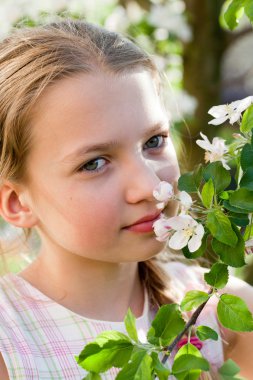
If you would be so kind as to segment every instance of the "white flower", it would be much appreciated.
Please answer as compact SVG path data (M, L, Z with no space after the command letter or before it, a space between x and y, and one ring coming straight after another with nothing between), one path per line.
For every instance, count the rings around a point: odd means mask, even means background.
M156 205L156 207L159 209L164 209L169 200L174 199L174 193L173 186L169 183L165 181L161 181L155 188L153 192L153 196L159 201L161 202Z
M179 250L188 245L189 252L194 252L200 248L202 240L204 233L204 227L200 224L195 221L190 215L180 215L167 219L168 225L175 231L170 239L168 244L171 249Z
M156 238L157 240L162 242L167 240L171 232L171 228L168 223L168 219L167 219L164 217L163 217L159 219L153 224L154 231L157 237Z
M227 161L224 156L228 151L228 149L226 145L225 144L225 140L217 137L213 138L212 143L208 140L207 136L200 132L200 134L203 139L204 140L197 140L196 143L198 145L202 148L206 150L205 155L205 162L210 162L221 161L224 168L230 171L230 167L226 164Z
M185 191L181 191L178 197L180 202L181 208L181 214L183 214L187 212L191 207L193 203L191 196L186 192Z
M171 199L173 198L174 194L173 186L169 183L165 181L161 181L155 188L153 192L153 195L158 201L167 202Z
M247 109L253 102L253 96L249 96L245 98L240 100L235 101L229 104L214 106L207 112L215 118L207 123L209 124L217 125L221 124L227 120L229 120L229 124L233 124L239 120L241 116L241 113Z

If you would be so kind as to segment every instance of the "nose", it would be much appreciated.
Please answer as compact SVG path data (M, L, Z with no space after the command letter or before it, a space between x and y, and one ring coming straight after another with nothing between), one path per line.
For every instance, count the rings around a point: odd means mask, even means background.
M125 185L125 198L127 202L133 204L138 203L143 201L156 202L155 198L153 196L153 192L154 188L158 185L161 180L158 176L155 169L154 165L142 158L137 159L139 160L135 160L130 164L128 164L128 173L125 173L125 179L124 177Z

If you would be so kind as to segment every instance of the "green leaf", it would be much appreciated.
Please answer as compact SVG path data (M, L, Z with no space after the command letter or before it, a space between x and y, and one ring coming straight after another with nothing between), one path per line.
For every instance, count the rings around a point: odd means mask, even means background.
M253 331L253 320L252 315L247 306L245 302L240 298L236 296L227 294L222 294L218 303L217 310L218 317L223 326L232 330L237 331L243 332L248 331Z
M210 208L212 206L214 194L214 185L211 177L204 185L202 189L201 195L203 204L206 208Z
M224 205L225 209L230 211L236 213L240 214L243 213L246 215L248 215L248 212L243 210L243 209L233 206L228 202L230 201L224 200L223 203L223 207Z
M100 334L95 340L95 341L85 346L85 347L80 354L76 359L78 364L83 368L89 371L96 373L104 372L112 367L122 367L129 359L132 353L134 347L131 342L127 336L119 332L113 331L108 331Z
M178 189L181 191L185 191L189 193L193 192L197 192L199 187L202 180L203 165L197 165L194 169L194 171L188 172L181 175L178 181Z
M229 359L218 369L219 374L226 376L233 376L237 375L240 371L240 367L231 359Z
M187 343L187 344L180 348L176 354L174 360L174 365L176 361L180 366L180 361L177 362L182 356L189 355L193 356L196 358L203 358L201 353L195 346L190 343ZM196 369L186 370L186 368L185 367L185 371L177 374L176 378L179 380L195 380L199 379L199 377L202 371L200 369Z
M222 243L214 238L212 241L212 247L215 253L219 255L221 259L224 263L233 267L241 267L246 264L245 263L245 243L243 238L238 229L233 224L232 227L236 234L238 239L235 247L231 247L223 243Z
M238 24L240 19L243 15L244 11L243 4L242 0L233 0L228 7L228 8L225 13L224 16L226 23L231 30L235 29Z
M226 169L224 169L221 162L217 160L217 162L210 163L204 170L203 175L204 178L207 183L211 177L216 191L218 193L224 190L229 186L231 181L231 177L229 173Z
M209 369L209 364L207 360L206 359L197 357L193 355L188 354L180 356L176 361L175 359L172 369L172 373L177 376L177 374L194 369L199 369L202 371L208 371Z
M136 328L136 321L135 317L132 312L130 308L129 308L126 315L124 319L124 323L129 336L129 337L137 343L138 343L138 336Z
M131 358L131 361L124 366L121 371L117 375L115 380L152 380L152 367L151 369L152 360L150 356L148 355L146 351L142 350L141 350L134 353Z
M187 259L196 259L198 257L203 256L204 252L205 254L207 243L207 238L208 234L207 233L203 236L201 245L199 249L193 252L190 252L188 246L184 247L182 250L182 251L184 255Z
M249 224L246 228L243 236L244 241L246 241L252 237L253 235L253 224Z
M92 372L90 372L86 377L81 380L102 380L101 376L99 374Z
M182 356L188 354L188 355L192 355L198 358L202 358L203 357L201 353L195 346L190 343L187 343L179 349L175 356L174 361L174 362ZM193 370L182 372L184 373L178 374L177 375L177 379L180 380L185 380L183 379L191 380L195 380L199 379L200 373L201 375L201 370L197 369L193 369Z
M229 195L228 191L224 191L220 193L219 196L220 199L227 200L229 199Z
M193 175L196 187L199 188L201 183L203 179L203 165L201 164L199 164L195 166L193 173Z
M153 360L153 367L155 372L159 379L160 380L168 380L168 375L169 377L170 373L169 369L164 366L160 361L156 352L152 352L151 356Z
M174 361L176 361L180 356L188 354L192 355L199 358L202 358L202 356L200 352L196 347L189 343L179 349L179 350L175 356ZM199 379L200 373L201 375L201 370L197 369L193 369L193 370L182 372L181 374L177 374L177 377L175 377L179 380L186 380L184 379L191 380L195 380Z
M180 356L188 354L193 355L197 357L202 357L202 355L200 351L192 344L191 343L187 343L179 349L175 356L174 360L178 359Z
M247 168L242 177L240 181L240 187L243 188L250 190L253 190L253 167L248 167L250 168Z
M253 191L241 188L241 189L234 191L231 195L229 201L229 203L233 206L241 209L243 213L248 212L248 213L252 213L253 211Z
M221 289L224 288L227 283L229 278L228 266L222 263L214 263L209 272L204 274L204 278L207 283L208 284L213 287L217 289Z
M179 310L179 305L175 304L168 304L160 307L152 323L147 335L148 341L153 344L160 346L160 345L165 346L169 344L173 338L183 330L185 323Z
M251 105L244 113L242 119L240 127L240 131L244 133L250 132L253 127L253 106ZM252 0L250 0L251 2L252 3ZM252 4L251 5L252 8ZM249 10L249 7L248 8ZM246 8L245 9L246 11Z
M245 227L249 224L249 219L248 214L238 213L236 213L230 212L228 216L232 224L234 224L238 226Z
M245 13L249 19L252 24L253 20L253 5L252 0L246 0L244 5L244 9ZM253 119L253 116L252 117ZM252 126L252 123L251 124Z
M178 181L178 188L180 191L193 192L197 192L198 189L195 182L194 172L188 172L181 175Z
M198 326L196 329L196 334L201 341L206 341L204 340L211 339L217 341L218 339L218 335L216 331L211 328L207 326Z
M234 247L237 243L238 239L236 233L234 232L229 219L223 212L217 209L216 209L209 213L208 212L207 218L206 225L209 230L214 237L219 241L232 247Z
M241 166L243 171L246 171L248 168L253 166L252 164L253 162L253 146L250 144L245 144L241 152L241 156L240 160Z
M112 330L108 331L104 331L98 335L97 336L93 342L94 343L96 343L102 347L103 345L109 341L116 341L114 342L121 341L125 341L131 343L127 335L124 334L120 332Z
M181 303L181 310L184 311L189 311L197 307L202 304L208 300L210 296L208 293L201 291L195 290L191 290L193 291L188 291L185 295Z

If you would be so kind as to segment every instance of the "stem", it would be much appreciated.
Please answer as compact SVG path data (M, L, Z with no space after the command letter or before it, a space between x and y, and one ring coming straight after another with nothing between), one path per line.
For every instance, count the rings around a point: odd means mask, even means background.
M252 214L250 214L250 226L247 240L250 239L251 235L252 227Z
M210 298L209 299L199 306L192 315L188 322L186 323L185 327L182 331L174 340L170 345L166 347L166 351L172 352L175 347L180 340L188 330L189 328L195 324L197 319L202 311L209 300ZM169 356L165 354L162 359L162 364L165 364ZM213 293L213 289L211 288L208 293L208 294L212 294Z

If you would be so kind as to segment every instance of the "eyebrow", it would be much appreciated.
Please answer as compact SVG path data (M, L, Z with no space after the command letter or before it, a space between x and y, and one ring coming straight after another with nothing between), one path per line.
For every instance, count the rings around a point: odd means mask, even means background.
M108 150L119 147L121 144L119 141L115 140L111 140L109 141L103 142L95 144L93 144L89 146L84 146L65 156L62 160L63 161L68 161L93 152L99 153ZM148 138L154 134L165 133L168 131L168 127L169 125L168 121L163 121L165 122L159 122L154 125L143 134L144 139Z

